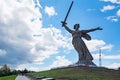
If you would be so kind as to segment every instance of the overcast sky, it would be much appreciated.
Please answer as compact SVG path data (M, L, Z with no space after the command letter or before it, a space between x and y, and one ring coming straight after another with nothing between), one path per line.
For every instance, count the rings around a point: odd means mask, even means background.
M8 64L11 68L20 69L24 69L26 68L30 70L34 70L38 71L45 70L55 67L64 66L75 63L78 59L78 55L76 51L74 49L71 43L72 37L61 25L61 21L63 21L68 9L69 5L71 4L72 0L0 0L0 67L4 64ZM91 42L84 39L83 39L88 47L91 53L94 58L94 63L99 66L99 48L101 48L102 52L102 66L108 67L111 68L116 68L120 67L120 36L119 38L120 30L120 0L74 0L74 3L71 11L67 20L67 24L72 30L75 23L79 23L81 27L79 28L82 29L89 29L94 28L99 26L103 28L103 30L102 31L98 31L92 32L90 34L92 38Z

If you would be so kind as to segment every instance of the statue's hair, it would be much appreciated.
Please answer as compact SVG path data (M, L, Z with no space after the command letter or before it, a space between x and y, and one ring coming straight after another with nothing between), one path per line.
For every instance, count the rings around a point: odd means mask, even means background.
M77 25L79 29L79 26L80 28L79 24L75 24L74 26L74 30Z

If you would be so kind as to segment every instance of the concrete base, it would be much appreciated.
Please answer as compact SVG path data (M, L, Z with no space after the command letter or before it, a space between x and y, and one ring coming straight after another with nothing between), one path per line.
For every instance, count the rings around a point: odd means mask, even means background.
M95 65L97 64L95 64L91 61L88 62L88 60L81 60L77 62L69 65L57 67L55 68L51 68L54 69L62 68L73 67L77 67L81 66L86 67L99 67Z
M92 61L90 62L82 61L78 61L78 62L70 65L68 65L72 67L76 66L80 66L93 67L97 67L96 64L95 65Z

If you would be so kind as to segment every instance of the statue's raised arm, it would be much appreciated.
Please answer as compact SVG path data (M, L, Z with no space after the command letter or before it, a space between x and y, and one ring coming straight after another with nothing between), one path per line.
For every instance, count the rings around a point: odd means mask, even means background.
M70 29L66 24L67 23L62 23L62 26L70 33L74 32L73 31L73 30Z

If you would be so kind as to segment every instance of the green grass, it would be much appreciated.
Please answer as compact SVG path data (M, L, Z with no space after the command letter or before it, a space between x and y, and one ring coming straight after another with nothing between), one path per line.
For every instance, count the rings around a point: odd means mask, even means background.
M8 76L0 77L0 80L15 80L16 76L17 75L11 75L13 76Z
M75 68L70 68L56 69L45 71L40 72L32 73L32 75L39 76L52 77L56 79L57 80L120 80L120 71L116 70L114 70L103 68L94 68L80 67L73 67Z

